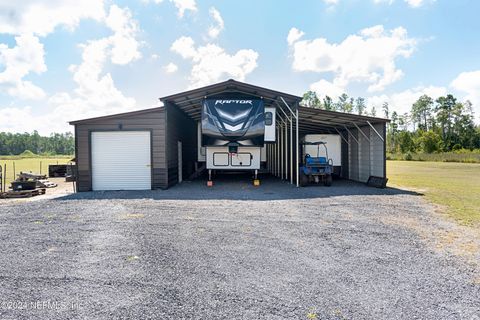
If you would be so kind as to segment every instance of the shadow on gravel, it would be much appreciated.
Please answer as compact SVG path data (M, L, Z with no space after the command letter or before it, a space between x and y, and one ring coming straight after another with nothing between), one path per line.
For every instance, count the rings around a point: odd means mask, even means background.
M106 191L84 192L73 194L66 196L55 198L55 200L88 200L111 199L142 199L165 200L253 200L262 201L319 198L342 196L395 195L405 194L408 195L424 195L416 192L394 188L390 188L380 189L366 186L365 184L347 180L334 180L331 187L326 187L322 185L315 185L299 188L286 182L270 176L261 177L261 185L258 187L254 187L250 178L243 176L219 176L214 179L214 187L206 187L206 179L201 178L193 181L185 181L166 190L128 191Z

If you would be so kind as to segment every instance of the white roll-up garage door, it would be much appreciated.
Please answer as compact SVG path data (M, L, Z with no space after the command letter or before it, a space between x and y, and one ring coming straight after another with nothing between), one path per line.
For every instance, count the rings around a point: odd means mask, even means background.
M150 131L110 131L106 132L91 132L92 190L144 190L151 189L151 156Z

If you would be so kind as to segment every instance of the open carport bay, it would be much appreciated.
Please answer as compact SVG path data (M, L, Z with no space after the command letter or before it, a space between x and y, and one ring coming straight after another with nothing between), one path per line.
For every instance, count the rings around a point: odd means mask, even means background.
M479 277L474 263L439 250L430 242L428 228L449 230L453 226L438 219L417 195L394 189L381 190L346 181L336 181L331 188L319 187L297 188L273 179L265 179L259 188L253 188L247 179L228 183L220 179L213 190L205 188L202 181L186 182L165 191L103 192L77 194L56 199L0 205L0 269L2 302L55 302L60 308L26 308L20 311L2 307L0 313L2 319L30 318L59 319L83 318L234 319L414 319L478 319L480 295ZM417 225L413 229L408 226L409 221Z

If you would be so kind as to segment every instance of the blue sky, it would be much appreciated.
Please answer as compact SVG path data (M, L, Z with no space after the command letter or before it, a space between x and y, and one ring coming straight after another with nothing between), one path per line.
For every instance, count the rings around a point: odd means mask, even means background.
M477 118L480 111L480 21L476 16L480 9L478 1L406 0L351 0L259 1L147 0L125 1L78 0L24 1L20 2L0 0L0 131L29 131L36 129L43 133L71 130L66 121L93 116L158 106L158 97L231 78L299 95L310 89L322 96L327 94L334 97L343 92L355 97L360 96L367 98L367 104L378 109L386 101L400 113L408 111L412 102L425 93L435 97L453 92L461 101L468 99L473 102Z

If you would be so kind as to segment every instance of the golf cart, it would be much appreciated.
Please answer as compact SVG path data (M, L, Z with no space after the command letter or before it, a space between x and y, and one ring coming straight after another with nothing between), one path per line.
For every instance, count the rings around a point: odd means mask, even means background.
M331 158L328 158L328 150L325 142L319 141L317 142L303 142L302 145L304 151L306 145L317 146L317 153L315 157L314 157L309 154L304 152L304 160L302 165L300 168L300 184L302 187L307 185L311 183L315 183L317 184L321 182L326 186L331 186L332 182L333 162ZM325 156L320 156L320 151L321 145L325 151Z

